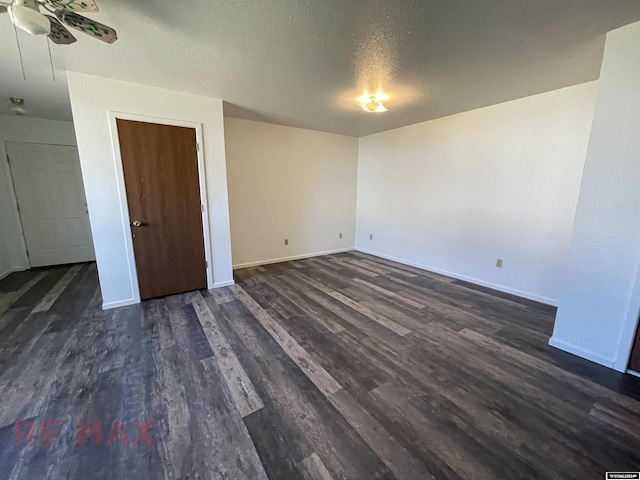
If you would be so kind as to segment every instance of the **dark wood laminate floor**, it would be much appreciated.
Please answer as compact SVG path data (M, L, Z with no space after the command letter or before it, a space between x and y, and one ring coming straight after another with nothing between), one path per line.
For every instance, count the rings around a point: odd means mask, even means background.
M356 252L341 254L236 271L237 286L168 297L102 312L95 265L89 264L16 273L0 282L0 477L12 479L350 479L563 479L604 478L604 471L640 471L640 379L617 373L547 347L555 312L552 308Z

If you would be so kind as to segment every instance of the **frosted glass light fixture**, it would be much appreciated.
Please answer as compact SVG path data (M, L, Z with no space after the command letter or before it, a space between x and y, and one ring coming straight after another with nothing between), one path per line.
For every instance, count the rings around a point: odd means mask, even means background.
M26 115L29 111L25 105L25 101L21 98L11 97L9 98L10 102L9 111L17 115L22 116Z
M376 95L371 95L365 94L358 99L358 103L364 111L374 113L381 113L386 112L389 110L383 105L382 101L388 98L384 95L380 94Z

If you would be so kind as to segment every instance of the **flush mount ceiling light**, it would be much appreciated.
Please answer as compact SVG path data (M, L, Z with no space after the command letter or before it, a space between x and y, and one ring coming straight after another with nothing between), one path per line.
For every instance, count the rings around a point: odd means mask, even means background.
M11 103L9 110L13 113L17 115L23 116L27 114L28 112L27 108L26 108L24 99L14 97L10 97L9 99Z
M387 96L382 94L372 95L365 94L358 99L358 103L364 111L374 113L381 113L386 112L389 110L383 105L382 101L387 99Z

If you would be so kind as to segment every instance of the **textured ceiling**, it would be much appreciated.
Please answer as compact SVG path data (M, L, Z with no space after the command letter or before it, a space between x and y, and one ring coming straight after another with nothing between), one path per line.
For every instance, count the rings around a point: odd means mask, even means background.
M0 97L19 96L26 98L33 117L71 119L64 71L71 70L224 99L226 115L358 136L385 130L596 79L599 74L605 32L640 19L640 3L636 0L199 0L184 1L136 0L98 0L102 12L88 15L117 29L120 40L110 46L78 33L79 42L70 46L50 45L57 80L53 81L46 39L19 33L27 79L23 80L14 31L6 14L0 17ZM387 114L366 114L354 102L363 92L380 90L389 95ZM0 101L0 113L7 113L8 101Z

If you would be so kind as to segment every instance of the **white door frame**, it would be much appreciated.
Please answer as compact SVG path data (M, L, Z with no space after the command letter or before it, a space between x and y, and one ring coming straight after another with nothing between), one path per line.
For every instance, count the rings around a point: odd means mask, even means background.
M16 271L30 270L31 266L26 243L26 237L24 234L24 228L22 222L22 218L15 189L13 177L13 172L11 168L11 162L8 153L8 143L32 143L30 142L14 142L6 140L3 143L4 152L6 157L6 173L10 199L12 202L12 211L20 237L21 243L21 252L23 259L24 268L18 268L10 270L9 273Z
M123 166L117 126L118 119L135 121L180 127L193 128L196 133L196 140L199 146L197 151L200 194L202 209L202 218L205 259L207 263L206 271L207 281L207 288L213 289L213 267L211 241L208 208L208 200L205 173L205 164L203 143L202 124L200 123L128 113L110 110L108 113L111 137L114 154L114 163L118 187L119 203L124 232L130 233L125 238L130 279L134 296L133 303L140 303L140 293L132 239L130 221Z
M634 345L636 336L636 330L640 330L639 318L640 316L640 268L638 268L636 274L635 283L632 291L630 295L630 299L625 318L624 319L618 343L618 348L613 367L616 371L627 372L628 366Z

